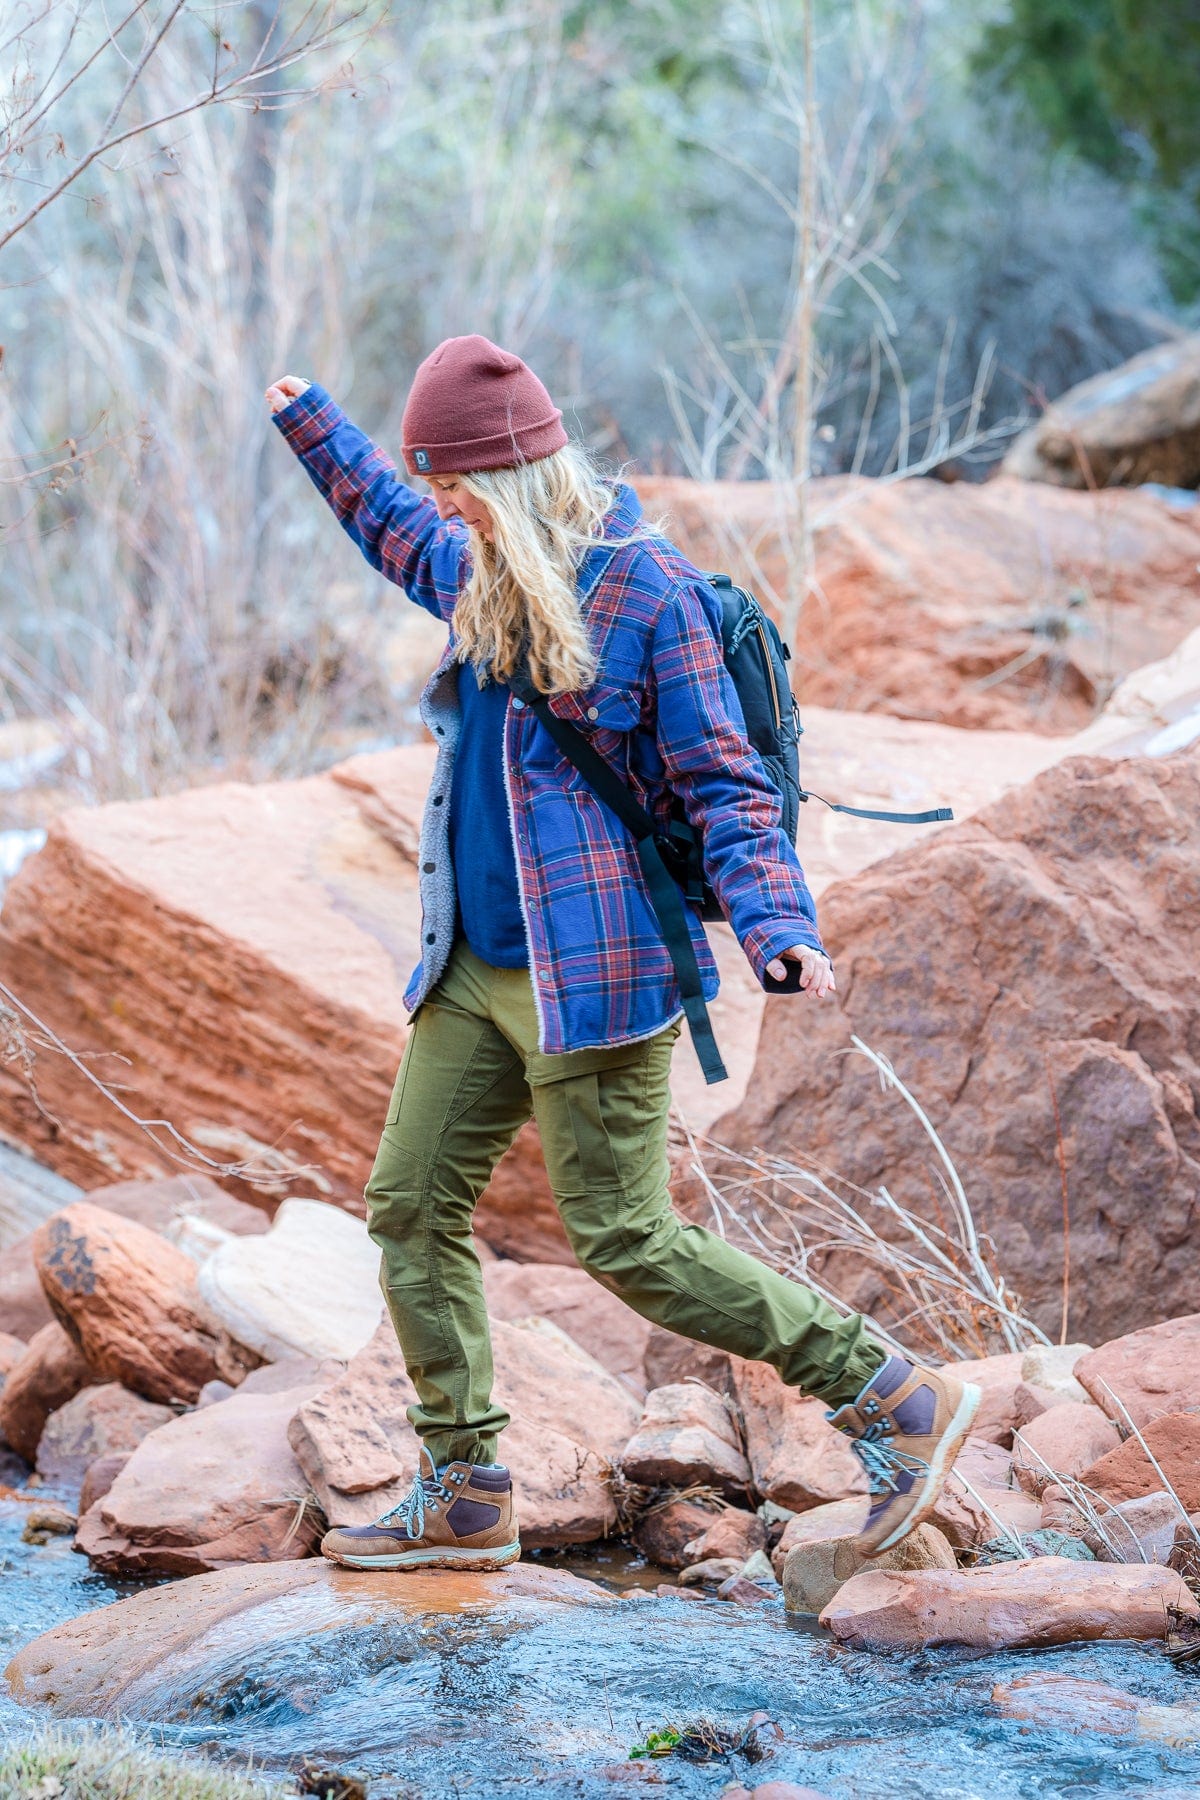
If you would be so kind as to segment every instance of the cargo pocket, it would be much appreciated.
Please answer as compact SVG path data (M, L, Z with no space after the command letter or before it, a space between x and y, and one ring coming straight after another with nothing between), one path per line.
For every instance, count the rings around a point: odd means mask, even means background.
M670 1096L669 1075L671 1052L681 1027L677 1021L650 1039L609 1049L529 1059L530 1063L572 1065L560 1070L526 1067L552 1190L562 1199L640 1184L648 1145L656 1127L661 1131Z

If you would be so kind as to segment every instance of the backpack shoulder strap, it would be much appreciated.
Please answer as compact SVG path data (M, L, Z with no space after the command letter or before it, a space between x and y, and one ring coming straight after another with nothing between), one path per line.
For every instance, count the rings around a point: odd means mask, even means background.
M509 686L539 720L564 756L576 767L604 805L609 809L632 834L659 928L674 967L691 1036L708 1085L729 1078L718 1050L703 993L702 982L680 890L664 863L656 845L654 820L590 743L575 728L552 712L545 697L535 688L526 668L518 668L509 679Z

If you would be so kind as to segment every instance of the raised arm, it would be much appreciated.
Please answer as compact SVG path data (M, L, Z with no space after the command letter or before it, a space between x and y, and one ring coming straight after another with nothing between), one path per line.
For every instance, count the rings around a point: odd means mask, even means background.
M455 521L442 522L432 501L418 495L398 478L395 464L360 431L321 386L286 376L266 391L274 422L339 521L373 567L404 589L411 600L448 622L458 598L467 543L466 530Z

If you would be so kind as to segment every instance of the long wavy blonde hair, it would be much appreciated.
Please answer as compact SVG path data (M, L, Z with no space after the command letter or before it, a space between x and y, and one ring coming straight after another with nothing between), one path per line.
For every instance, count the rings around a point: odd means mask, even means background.
M615 488L603 481L585 450L571 443L550 456L518 465L460 475L463 486L487 506L493 523L492 542L471 530L471 572L452 616L461 659L504 680L513 672L524 640L528 637L530 673L536 687L548 695L589 686L596 676L596 661L580 609L576 581L580 559L603 536L603 520L615 501Z

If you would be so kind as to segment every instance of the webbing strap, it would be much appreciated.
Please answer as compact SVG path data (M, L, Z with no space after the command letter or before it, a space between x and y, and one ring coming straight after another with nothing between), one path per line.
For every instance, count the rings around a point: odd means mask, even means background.
M884 822L918 825L928 823L951 822L954 816L951 808L938 808L916 813L903 813L861 808L832 802L811 791L801 791L800 800L805 803L810 799L818 800L832 811L859 818Z
M729 1078L716 1042L704 997L700 972L679 887L664 864L655 841L655 825L651 815L642 808L619 777L575 728L557 717L523 670L516 670L508 681L514 693L531 709L564 755L574 764L597 796L632 834L657 921L678 979L684 1012L705 1079L709 1085Z

